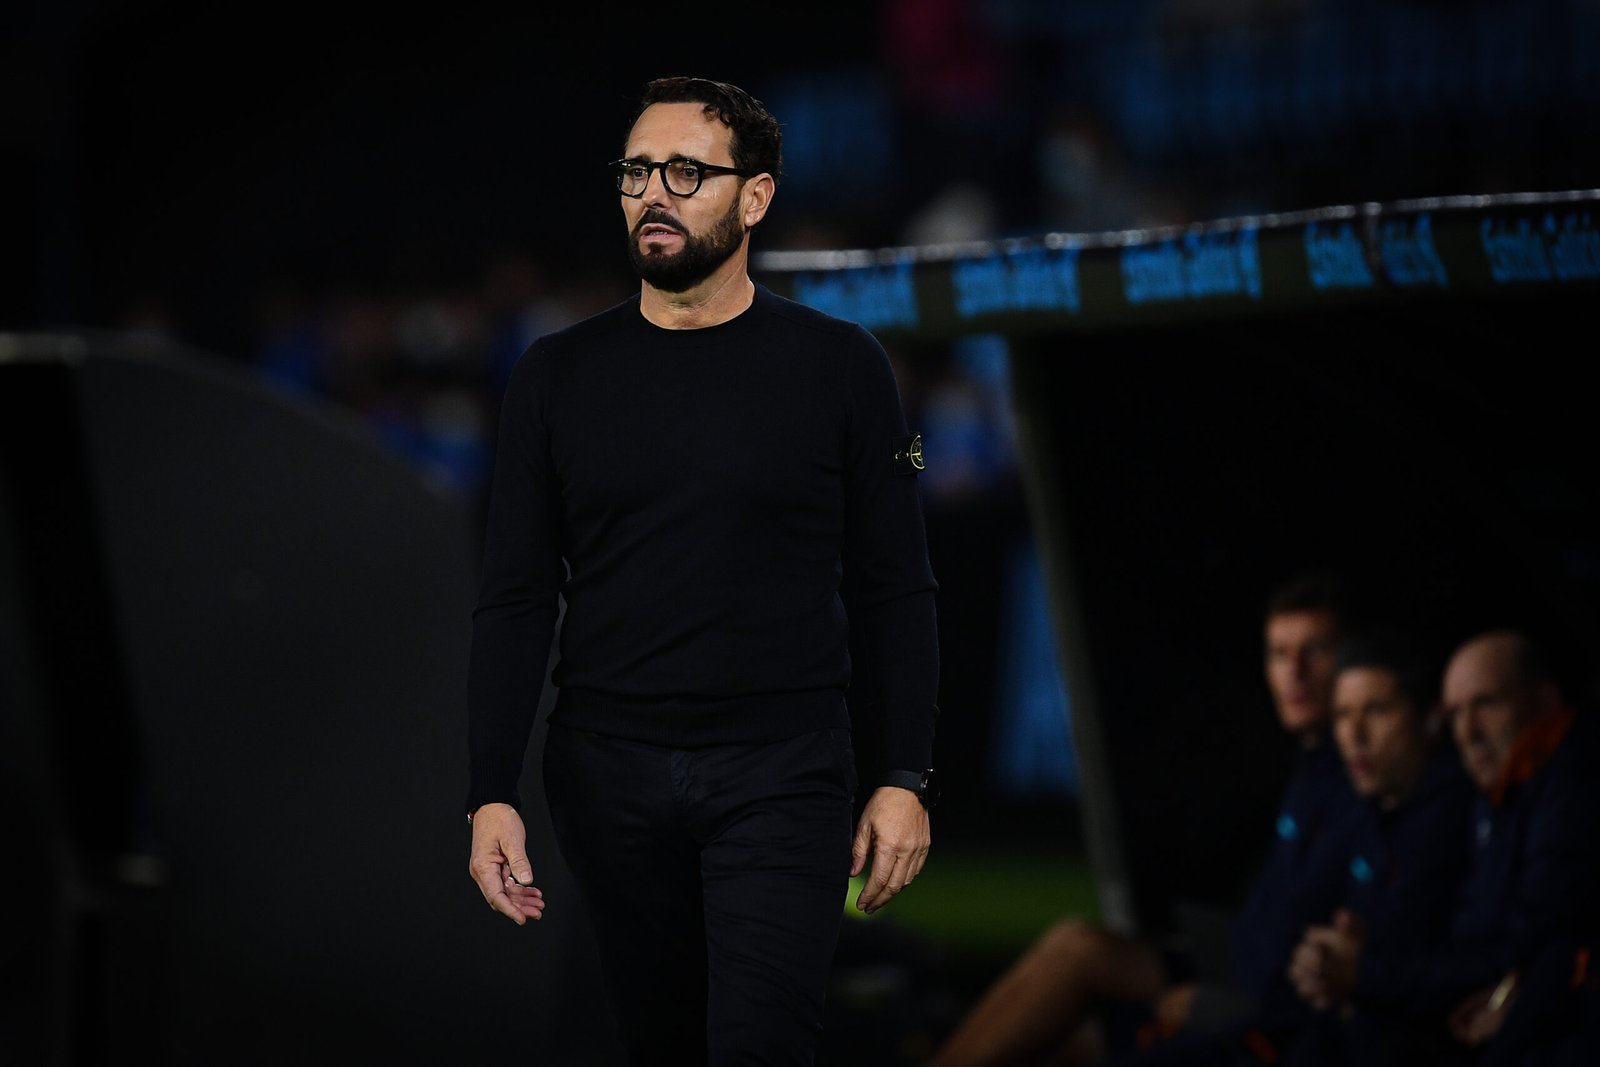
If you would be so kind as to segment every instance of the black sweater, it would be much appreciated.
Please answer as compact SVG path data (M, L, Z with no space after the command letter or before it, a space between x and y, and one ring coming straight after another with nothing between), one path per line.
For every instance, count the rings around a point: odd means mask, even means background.
M516 365L503 398L469 671L469 812L490 801L520 805L517 788L558 617L558 593L564 603L553 722L673 747L776 740L813 729L850 725L844 695L852 680L851 625L879 683L884 767L917 770L931 765L938 673L934 590L910 441L888 355L866 329L785 299L758 285L752 307L727 322L697 330L664 330L643 318L637 297L534 343Z

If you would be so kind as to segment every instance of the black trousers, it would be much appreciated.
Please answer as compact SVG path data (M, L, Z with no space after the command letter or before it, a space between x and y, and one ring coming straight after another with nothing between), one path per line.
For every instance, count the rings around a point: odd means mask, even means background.
M848 887L856 769L848 730L819 730L778 742L675 750L552 725L546 743L543 775L557 843L587 900L596 930L601 969L631 1065L812 1065Z

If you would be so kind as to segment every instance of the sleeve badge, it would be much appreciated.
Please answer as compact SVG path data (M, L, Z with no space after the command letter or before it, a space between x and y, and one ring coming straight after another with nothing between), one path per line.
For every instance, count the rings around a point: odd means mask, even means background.
M921 434L905 434L896 439L893 460L893 474L898 475L907 475L914 476L925 468L922 439Z

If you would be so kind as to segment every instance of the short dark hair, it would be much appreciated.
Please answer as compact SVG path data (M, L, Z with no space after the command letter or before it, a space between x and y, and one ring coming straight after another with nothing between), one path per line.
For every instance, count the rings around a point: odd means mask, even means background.
M1385 670L1392 674L1417 714L1426 717L1439 702L1444 654L1438 642L1419 632L1391 625L1378 625L1348 637L1339 643L1335 660L1335 675L1349 669L1370 668Z
M769 173L775 182L781 177L781 127L762 102L744 90L729 83L696 77L670 76L654 79L646 84L630 125L651 105L659 103L697 103L703 105L705 114L727 126L732 133L730 144L734 168L754 173Z
M1293 577L1276 586L1268 595L1264 608L1264 616L1269 619L1279 615L1297 612L1323 611L1331 613L1342 624L1350 622L1350 605L1345 584L1339 576L1331 572L1308 572Z

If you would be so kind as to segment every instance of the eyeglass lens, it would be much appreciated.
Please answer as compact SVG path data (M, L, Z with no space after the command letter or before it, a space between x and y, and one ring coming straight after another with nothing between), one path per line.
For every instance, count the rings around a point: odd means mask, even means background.
M641 195L648 184L652 170L661 170L667 189L676 196L689 196L698 191L704 176L704 166L696 161L687 159L673 159L661 162L628 161L617 165L617 181L619 191L628 196Z

